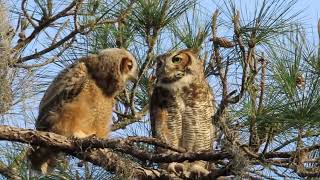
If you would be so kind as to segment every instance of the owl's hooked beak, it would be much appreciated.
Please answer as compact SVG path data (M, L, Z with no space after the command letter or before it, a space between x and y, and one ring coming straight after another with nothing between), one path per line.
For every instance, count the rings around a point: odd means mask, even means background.
M177 72L179 73L175 74L175 77L177 78L181 78L186 74L183 72Z
M138 69L137 69L130 75L129 80L132 81L134 83L136 83L138 80L139 72L138 74Z
M166 76L161 78L161 82L164 83L172 83L179 80L185 76L185 73L183 72L178 72L170 76Z

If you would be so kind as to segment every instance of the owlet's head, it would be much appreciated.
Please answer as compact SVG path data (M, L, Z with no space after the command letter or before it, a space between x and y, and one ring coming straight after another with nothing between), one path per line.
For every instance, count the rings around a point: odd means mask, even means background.
M138 75L138 66L136 60L130 52L124 49L116 48L109 48L99 51L98 55L94 55L87 57L84 61L91 75L95 79L99 86L103 88L107 94L113 95L123 89L123 88L128 80L135 81Z
M203 75L203 70L202 61L200 61L197 57L197 56L192 50L188 49L184 49L179 51L168 53L158 56L156 60L157 62L156 72L157 80L157 84L164 85L168 85L173 84L178 85L178 83L187 84L191 83L191 82L199 77L201 79Z
M128 51L124 49L116 48L110 48L102 50L98 53L99 57L103 69L103 66L107 66L111 67L112 71L110 72L115 73L119 72L121 79L125 82L128 80L133 80L133 81L137 79L138 72L138 68L137 63L133 55ZM109 67L105 67L106 70Z

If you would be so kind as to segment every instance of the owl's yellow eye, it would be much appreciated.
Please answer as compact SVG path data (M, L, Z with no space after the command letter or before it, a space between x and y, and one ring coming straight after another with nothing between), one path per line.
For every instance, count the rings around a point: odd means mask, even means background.
M178 56L176 56L172 58L172 63L177 64L181 62L182 60L182 58Z

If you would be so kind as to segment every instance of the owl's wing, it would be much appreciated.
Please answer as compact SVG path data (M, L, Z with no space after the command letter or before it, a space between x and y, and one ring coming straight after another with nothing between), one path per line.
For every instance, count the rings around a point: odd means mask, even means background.
M83 62L79 62L72 65L61 72L54 80L48 88L45 93L40 103L39 114L36 123L36 128L39 130L47 130L55 123L51 118L47 118L49 114L58 110L64 104L71 101L80 93L84 86L87 79L87 75L88 75L86 66Z
M168 143L168 128L167 124L168 120L168 110L161 102L161 96L160 91L156 86L155 88L152 95L150 105L150 118L151 124L152 136L161 140Z

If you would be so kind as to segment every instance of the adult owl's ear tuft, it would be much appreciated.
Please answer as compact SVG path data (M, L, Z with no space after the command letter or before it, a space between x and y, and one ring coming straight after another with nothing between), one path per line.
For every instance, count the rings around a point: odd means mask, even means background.
M189 49L194 55L198 56L200 52L200 48L193 48Z
M127 73L132 70L133 66L133 62L130 58L126 57L125 57L123 58L122 58L121 62L120 69L122 73Z

